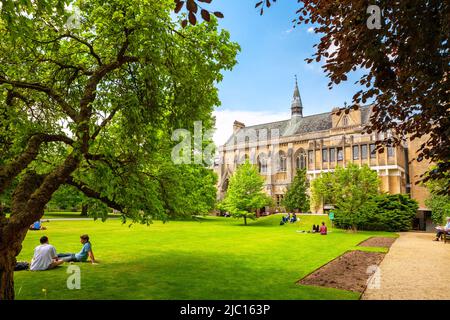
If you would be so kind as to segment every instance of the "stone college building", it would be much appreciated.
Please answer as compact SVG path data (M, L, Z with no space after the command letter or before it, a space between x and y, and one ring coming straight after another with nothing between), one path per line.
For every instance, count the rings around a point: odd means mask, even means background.
M288 186L292 181L297 170L306 168L308 180L314 179L323 172L333 171L337 166L345 167L350 163L361 165L367 164L378 173L381 181L381 191L392 193L407 193L419 202L420 209L415 224L415 228L424 230L431 214L424 204L428 194L425 188L415 183L428 168L429 163L412 161L421 141L409 141L398 147L386 147L384 153L375 153L375 142L384 138L383 133L371 134L364 134L363 130L371 116L371 106L363 106L355 110L340 113L340 108L335 108L329 112L303 117L303 107L298 86L296 82L291 108L291 118L286 120L246 127L244 123L235 121L232 135L225 144L219 148L219 161L215 169L218 175L218 196L221 200L226 193L229 179L238 165L247 160L258 166L259 171L265 178L265 190L274 200L276 208L263 208L260 212L271 213L281 209L281 203ZM330 208L326 203L317 212L325 212Z

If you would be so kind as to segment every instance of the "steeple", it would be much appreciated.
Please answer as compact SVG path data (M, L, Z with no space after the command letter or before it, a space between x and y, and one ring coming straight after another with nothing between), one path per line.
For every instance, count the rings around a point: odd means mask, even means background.
M295 76L295 88L292 102L291 107L291 113L292 117L303 117L303 112L302 114L303 108L302 103L298 86L297 76Z

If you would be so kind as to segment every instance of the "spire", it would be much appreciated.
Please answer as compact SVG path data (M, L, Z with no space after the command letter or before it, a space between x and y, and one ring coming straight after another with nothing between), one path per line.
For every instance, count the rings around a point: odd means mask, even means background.
M302 114L303 108L302 103L298 86L297 76L295 74L295 86L293 98L291 106L291 113L292 117L296 116L303 117L303 112Z

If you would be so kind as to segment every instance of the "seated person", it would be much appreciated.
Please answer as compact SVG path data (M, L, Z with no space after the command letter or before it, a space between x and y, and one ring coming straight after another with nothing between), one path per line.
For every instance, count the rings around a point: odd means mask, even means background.
M312 232L313 233L317 232L316 225L314 224L313 224L311 233Z
M59 254L58 257L62 260L66 262L86 262L88 257L89 257L92 264L95 264L96 262L95 258L93 253L91 244L89 240L89 236L86 234L80 236L80 243L82 244L82 248L80 252L75 254L71 253L67 253Z
M55 247L49 244L48 236L44 236L39 239L41 244L34 249L34 255L31 262L30 267L30 271L42 271L51 269L62 264L64 261L60 260L57 256Z
M290 221L290 223L293 223L297 221L297 218L295 213L294 212Z
M447 217L446 219L447 223L444 227L440 226L436 227L437 232L436 235L436 239L433 240L435 241L439 241L443 234L447 232L447 233L450 232L450 217Z
M41 225L41 221L39 220L35 222L31 225L30 224L29 230L35 231L40 230L46 230L46 228Z
M321 224L319 231L321 235L327 235L327 227L325 226L325 222L322 222L322 226Z

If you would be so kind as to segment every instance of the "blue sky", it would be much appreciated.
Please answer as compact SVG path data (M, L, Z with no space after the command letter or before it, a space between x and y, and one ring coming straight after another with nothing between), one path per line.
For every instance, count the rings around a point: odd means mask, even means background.
M217 144L221 145L231 133L232 122L237 119L248 125L284 119L290 116L290 105L294 87L294 74L298 75L300 91L305 115L327 112L336 106L343 106L344 102L350 103L353 95L359 90L354 84L356 78L352 77L346 82L329 90L327 86L329 81L321 68L321 63L308 64L303 60L312 56L314 52L313 46L321 37L308 30L312 25L301 25L292 30L292 20L295 16L295 12L299 7L296 0L279 0L261 17L255 7L256 0L214 0L212 8L224 12L225 18L219 21L221 27L228 30L231 35L231 39L239 43L242 49L237 58L238 63L231 72L224 72L224 81L219 84L221 105L216 111L217 123L217 130L215 138Z

